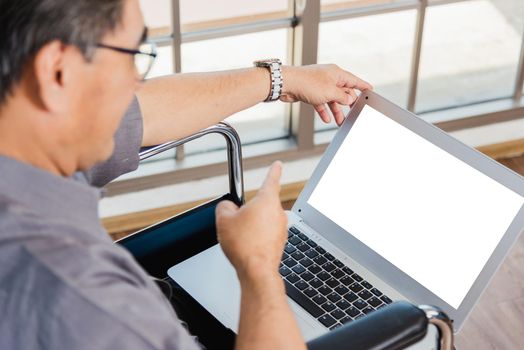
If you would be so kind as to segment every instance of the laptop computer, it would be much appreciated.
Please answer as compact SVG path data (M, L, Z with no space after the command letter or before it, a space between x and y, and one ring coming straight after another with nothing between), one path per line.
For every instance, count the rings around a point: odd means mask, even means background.
M290 303L304 338L310 340L397 300L407 300L415 304L428 304L438 306L454 320L455 332L459 331L483 291L524 228L524 178L373 92L362 93L333 139L293 207L288 213L288 239L280 268ZM216 318L233 331L238 331L240 304L240 287L234 270L219 247L215 245L169 269L168 274ZM427 337L425 348L434 347L434 334Z

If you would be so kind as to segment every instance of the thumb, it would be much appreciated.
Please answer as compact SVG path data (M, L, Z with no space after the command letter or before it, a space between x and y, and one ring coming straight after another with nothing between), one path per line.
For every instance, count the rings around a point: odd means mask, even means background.
M275 161L271 166L266 177L262 186L258 192L259 195L279 196L280 190L280 181L282 169L282 163L279 161Z
M227 200L222 200L224 201L219 202L216 208L215 213L217 218L221 216L224 216L229 217L236 213L239 209L239 208L236 204L231 201Z

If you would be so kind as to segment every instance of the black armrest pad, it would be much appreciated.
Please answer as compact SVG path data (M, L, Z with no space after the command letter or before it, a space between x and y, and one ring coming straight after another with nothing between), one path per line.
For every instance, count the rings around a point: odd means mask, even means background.
M391 350L402 349L421 340L426 334L428 325L428 321L424 312L415 306L409 303L401 301L394 303L376 311L356 321L352 322L311 341L307 345L309 350L335 350L340 349L363 350L371 350L387 349Z

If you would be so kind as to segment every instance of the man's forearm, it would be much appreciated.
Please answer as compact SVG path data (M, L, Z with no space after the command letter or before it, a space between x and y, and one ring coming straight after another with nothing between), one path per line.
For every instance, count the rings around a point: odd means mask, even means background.
M299 331L293 315L288 303L283 282L277 272L273 274L263 276L259 275L248 278L241 278L241 285L242 291L240 323L236 346L236 350L251 349L249 350L268 349L276 350L281 349L289 349L298 350L305 349L305 344Z
M143 146L148 146L184 137L222 120L228 116L257 104L266 98L270 89L270 77L267 68L248 68L221 72L180 74L148 80L137 94L143 115L144 129Z

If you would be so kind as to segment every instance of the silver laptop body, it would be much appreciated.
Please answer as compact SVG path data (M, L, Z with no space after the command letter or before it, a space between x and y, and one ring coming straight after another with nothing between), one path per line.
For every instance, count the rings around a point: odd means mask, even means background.
M378 307L388 304L380 297L438 306L454 320L455 332L459 331L465 320L524 227L524 178L373 92L363 92L335 136L288 216L289 226L298 229L303 237L326 250L339 265L367 282L373 298L383 301ZM168 274L225 326L237 332L240 308L240 287L234 269L217 245L169 269ZM305 340L310 340L327 332L336 325L328 327L289 297L289 301ZM431 329L426 338L417 348L435 348L436 329Z

